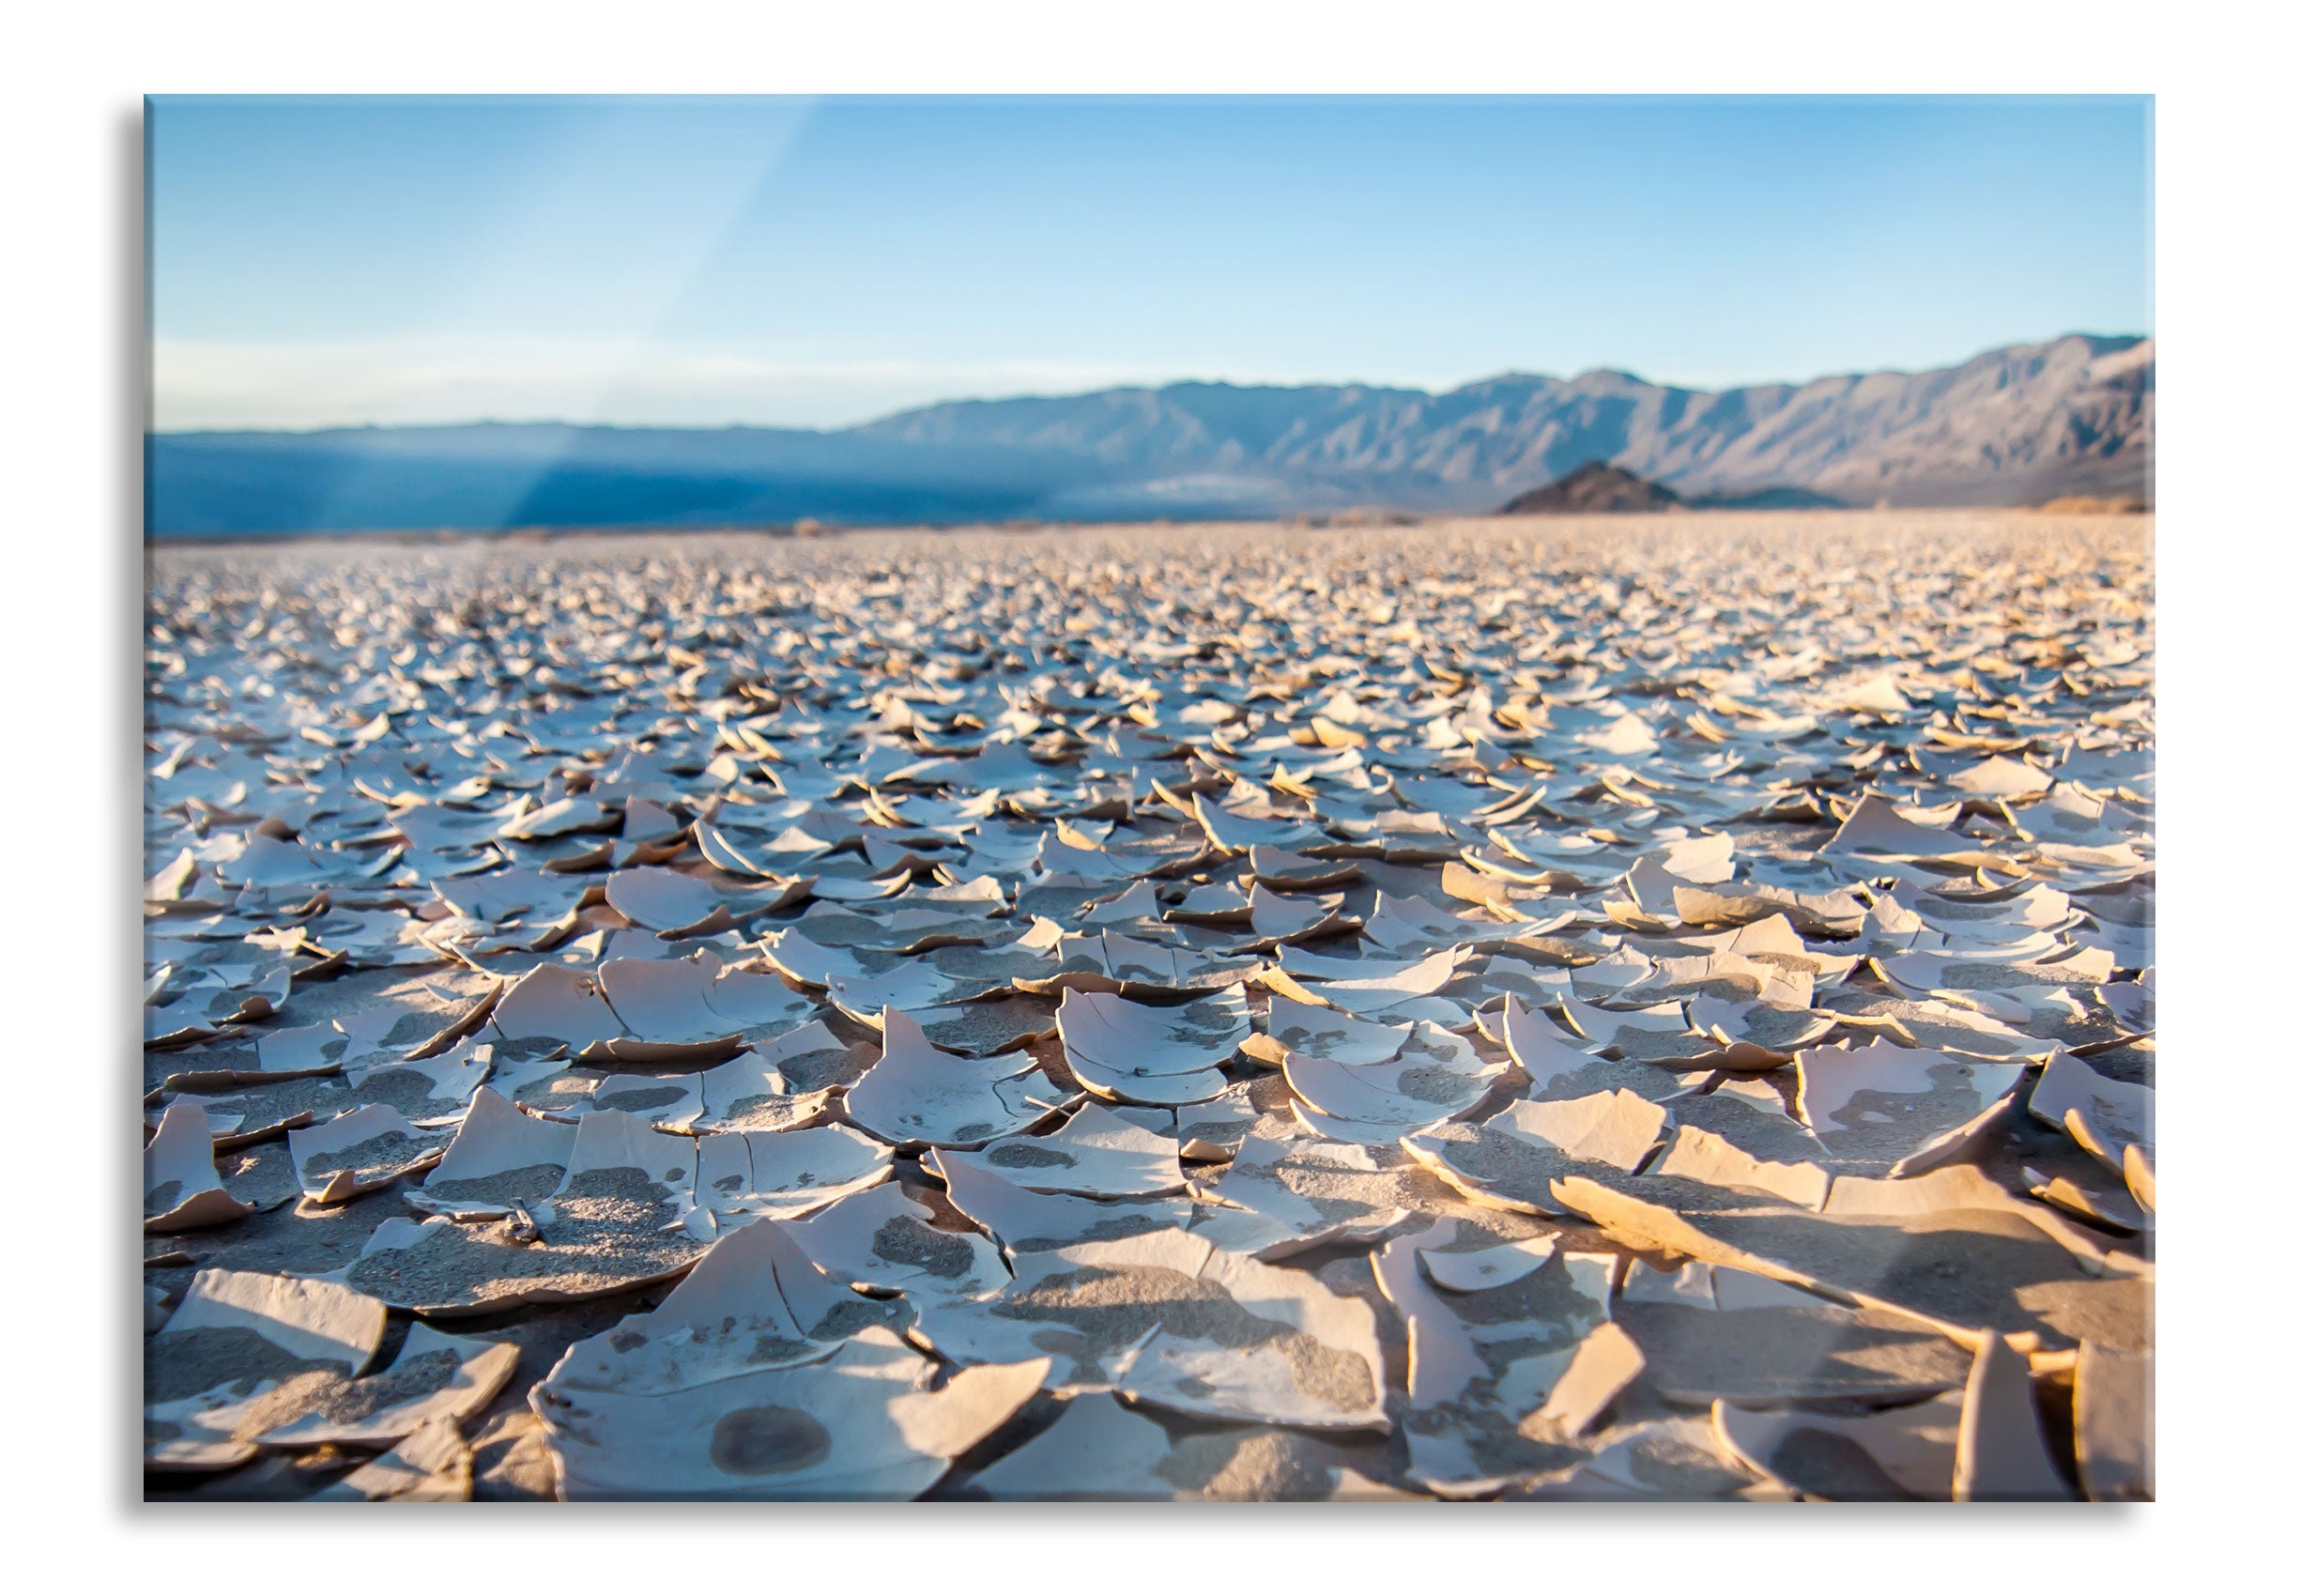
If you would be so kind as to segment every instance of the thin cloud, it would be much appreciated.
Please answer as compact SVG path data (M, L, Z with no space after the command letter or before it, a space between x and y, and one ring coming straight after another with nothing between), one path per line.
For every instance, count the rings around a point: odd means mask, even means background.
M1172 373L1039 360L946 365L891 359L824 361L650 344L436 338L385 343L268 345L160 339L154 348L155 426L161 431L443 424L486 420L701 426L734 424L834 427L867 421L908 407L956 399L1066 393L1120 385L1172 381ZM1290 376L1233 377L1233 381L1292 381Z

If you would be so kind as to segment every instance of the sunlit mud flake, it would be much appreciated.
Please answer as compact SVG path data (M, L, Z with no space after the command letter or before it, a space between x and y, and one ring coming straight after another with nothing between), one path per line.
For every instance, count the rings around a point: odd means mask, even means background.
M1689 1062L1710 1043L1689 1032L1684 1005L1672 1003L1634 1008L1601 1008L1567 995L1560 1000L1567 1019L1594 1048L1617 1052L1627 1058L1647 1062L1662 1059Z
M2098 997L2124 1028L2136 1035L2152 1034L2155 1028L2155 999L2153 981L2152 968L2143 970L2141 979L2115 981L2096 989Z
M855 905L844 908L818 902L789 926L789 931L802 934L818 945L882 955L920 953L945 947L1005 945L1025 933L1016 922L986 917L969 906L919 908L907 907L908 895L892 904Z
M1269 1064L1282 1065L1285 1056L1297 1051L1337 1065L1373 1065L1396 1060L1414 1035L1411 1023L1387 1023L1365 1020L1339 1009L1297 1002L1280 993L1272 993L1265 1021L1266 1039L1277 1046L1265 1051L1248 1046L1248 1051Z
M431 882L434 894L458 915L491 926L515 919L555 923L573 913L584 892L580 879L526 868L514 868L484 874L444 878Z
M447 1130L422 1130L394 1108L371 1103L321 1124L288 1132L288 1150L305 1198L315 1203L337 1204L424 1171L437 1163L450 1138Z
M1337 1140L1383 1144L1394 1143L1405 1132L1472 1113L1491 1097L1507 1066L1481 1058L1468 1043L1438 1027L1420 1022L1397 1060L1387 1064L1351 1067L1333 1064L1304 1052L1289 1053L1284 1066L1285 1080L1296 1096L1295 1113L1308 1128Z
M1616 1323L1597 1325L1580 1343L1563 1374L1557 1377L1541 1406L1519 1423L1520 1435L1574 1438L1589 1430L1646 1369L1642 1350Z
M1947 785L1962 792L1978 797L2004 799L2023 799L2040 796L2053 786L2051 775L2025 761L1997 754L1947 778Z
M177 995L172 1003L158 1003L164 991L146 991L143 1010L143 1036L146 1049L176 1049L207 1040L230 1027L242 1007L237 995L212 987L200 987ZM161 970L161 988L173 979L173 972ZM264 1011L268 1015L272 1005L267 1001Z
M1625 1050L1647 1061L1675 1067L1761 1073L1789 1062L1797 1049L1817 1043L1839 1027L1835 1012L1808 1007L1802 992L1795 1003L1729 1003L1696 994L1684 1005L1689 1035L1673 1045L1664 1037L1657 1047L1639 1037L1639 1046Z
M430 1420L388 1450L311 1496L314 1501L468 1501L473 1491L472 1453L454 1420L441 1419Z
M2111 972L2109 956L2094 948L2047 963L2007 963L1988 958L1955 959L1940 954L1907 954L1871 961L1890 990L1910 1000L1938 999L1974 1007L1993 1017L2033 1031L2057 1017L2065 1021L2080 1021L2085 1011L2069 990L2093 988L2107 981Z
M938 1047L971 1056L989 1056L1054 1036L1054 1015L1043 1000L1020 996L928 1007L901 1007L918 1023L929 1041ZM878 1010L871 1010L868 1017L875 1021Z
M327 1074L339 1070L345 1058L356 1050L357 1040L332 1021L308 1026L278 1028L267 1031L256 1038L256 1078L269 1079Z
M1720 1139L1756 1160L1789 1165L1819 1164L1832 1159L1827 1146L1791 1113L1785 1090L1793 1095L1795 1082L1777 1076L1719 1076L1704 1090L1694 1090L1668 1099L1672 1118L1679 1127L1697 1128Z
M810 1021L797 1030L788 1030L771 1042L754 1043L746 1052L780 1071L794 1090L811 1093L857 1081L879 1050L865 1042L845 1045L822 1021ZM740 1053L728 1063L742 1063Z
M1075 916L1075 923L1082 927L1108 927L1140 929L1160 921L1165 912L1153 882L1138 880L1121 892L1086 905Z
M1864 1033L1879 1035L1908 1047L1937 1049L1958 1053L2042 1064L2062 1044L2036 1036L1966 1005L1930 998L1910 999L1894 993L1847 989L1828 994L1822 1000L1843 1032L1855 1036Z
M1670 1133L1659 1153L1644 1166L1643 1178L1655 1192L1669 1192L1673 1182L1693 1182L1701 1187L1778 1199L1817 1212L1825 1205L1832 1178L1831 1172L1810 1159L1767 1159L1753 1155L1738 1143L1693 1123L1680 1123ZM1809 1151L1809 1143L1800 1143L1796 1151ZM1702 1106L1704 1099L1694 1099L1692 1106Z
M1088 936L1063 935L1054 951L1060 962L1057 972L1016 979L1014 984L1024 990L1048 993L1066 989L1119 993L1131 998L1178 997L1233 986L1255 968L1253 960L1220 958L1178 945L1164 945L1111 932Z
M759 1214L792 1220L885 1181L892 1173L892 1149L846 1126L826 1125L788 1131L731 1131L705 1135L695 1144L697 1159L696 1200L716 1217L719 1231Z
M1743 1496L1758 1478L1717 1438L1712 1423L1706 1418L1683 1417L1650 1420L1601 1437L1602 1443L1583 1467L1590 1475L1647 1496L1669 1499L1717 1499Z
M2037 931L2057 932L2069 928L2078 919L2070 895L2035 880L2005 882L1991 879L1976 883L1955 879L1927 889L1913 890L1904 887L1878 904L1880 909L1905 901L1923 925L1955 937L2013 942Z
M207 1110L182 1098L168 1107L144 1154L144 1230L148 1233L174 1232L223 1224L255 1210L227 1190L218 1172Z
M957 1494L969 1498L1042 1501L1344 1501L1424 1499L1368 1477L1366 1469L1385 1469L1382 1450L1372 1441L1345 1435L1313 1435L1266 1427L1226 1427L1172 1436L1162 1425L1103 1391L1069 1398L1052 1425L962 1482Z
M2117 887L2153 872L2154 846L2153 810L2130 806L2114 799L2084 795L2059 785L2043 802L2002 808L2015 835L2031 843L2022 862L2042 867L2072 888Z
M1722 1399L1749 1404L1799 1400L1902 1401L1962 1389L1970 1355L1932 1327L1902 1314L1851 1308L1757 1274L1694 1261L1668 1274L1633 1260L1616 1305L1616 1321L1633 1337L1646 1361L1648 1385L1673 1403L1694 1404Z
M820 1361L740 1373L705 1384L663 1390L540 1389L536 1400L550 1433L564 1499L911 1499L934 1485L957 1457L997 1429L1039 1389L1049 1365L1046 1358L965 1369L936 1386L936 1366L882 1327L859 1331Z
M1696 958L1660 958L1651 976L1620 993L1618 1001L1640 1001L1650 1004L1669 999L1686 999L1688 1024L1700 1031L1712 1032L1729 1040L1761 1025L1767 1032L1784 1029L1793 1037L1790 1046L1816 1038L1811 1035L1796 1036L1796 1025L1809 1021L1815 980L1811 974L1725 950ZM1822 1016L1817 1029L1828 1029L1827 1016Z
M1176 1132L1184 1159L1219 1162L1234 1157L1245 1136L1256 1135L1280 1142L1308 1135L1291 1116L1292 1095L1280 1075L1235 1082L1204 1102L1175 1107Z
M2107 1231L2135 1234L2154 1229L2154 1215L2123 1187L2097 1180L2072 1178L2068 1174L2047 1174L2024 1165L2020 1174L2031 1195Z
M1607 1314L1611 1256L1563 1252L1546 1238L1453 1254L1435 1251L1455 1244L1459 1222L1447 1217L1421 1232L1389 1240L1372 1259L1376 1283L1407 1322L1409 1358L1408 1401L1418 1409L1456 1403L1473 1385L1492 1386L1518 1362L1517 1354L1537 1343L1548 1354L1568 1349ZM1561 1373L1571 1358L1545 1358L1545 1378ZM1527 1387L1532 1371L1520 1371L1511 1388ZM1548 1389L1544 1384L1530 1398L1537 1405ZM1502 1349L1497 1361L1488 1360L1493 1348ZM1508 1420L1513 1425L1527 1408Z
M701 1074L615 1074L599 1080L585 1107L585 1112L613 1111L630 1113L665 1131L690 1134L704 1113Z
M682 937L701 936L731 928L735 922L725 899L706 882L695 877L661 867L645 866L611 872L604 888L608 905L634 924L666 935Z
M345 967L353 970L417 967L447 963L450 956L437 944L432 928L389 908L365 912L339 906L295 928L300 943L293 951L314 956L341 957ZM554 924L542 925L522 940L526 945L543 946L574 926L572 912Z
M1010 1259L1023 1252L1042 1251L1083 1241L1112 1240L1159 1229L1189 1227L1196 1210L1189 1201L1179 1198L1101 1200L1032 1190L989 1169L953 1159L942 1162L942 1174L951 1205L989 1232Z
M563 798L527 810L503 822L498 829L498 836L520 841L546 839L577 832L608 830L617 823L619 818L594 800L577 796Z
M1593 728L1576 734L1574 741L1593 752L1624 758L1648 754L1658 751L1660 744L1650 725L1633 712L1618 706L1602 706L1612 712L1611 717Z
M1002 1137L975 1153L934 1151L926 1155L926 1166L940 1174L958 1165L989 1170L1030 1189L1093 1197L1149 1196L1179 1192L1185 1184L1175 1141L1128 1122L1100 1104L1086 1103L1059 1129L1042 1135Z
M1744 886L1724 883L1711 886L1677 887L1672 894L1677 914L1688 927L1737 927L1782 916L1802 936L1848 937L1859 935L1869 913L1865 904L1849 891L1807 892L1789 887L1755 884Z
M1817 850L1820 854L1869 855L1882 858L1986 862L1988 851L1973 839L1948 829L1909 821L1883 798L1872 793L1862 798L1833 836Z
M1798 1111L1827 1150L1829 1168L1862 1174L1917 1174L1954 1156L2004 1112L2024 1067L2016 1063L1960 1057L1943 1052L1875 1043L1860 1048L1838 1046L1802 1050L1797 1054Z
M781 1034L814 1019L814 1000L757 971L720 971L704 990L704 1002L717 1017L749 1037Z
M1062 1105L1063 1097L1026 1052L974 1060L936 1049L909 1016L889 1007L881 1017L886 1050L867 1073L846 1093L845 1111L852 1122L891 1143L954 1147L972 1146L1027 1130L1046 1120Z
M731 875L781 882L798 867L806 863L820 853L820 845L779 853L760 847L747 836L725 832L706 821L698 821L692 830L698 849L712 866Z
M1412 1478L1443 1493L1481 1488L1507 1475L1525 1472L1554 1454L1555 1435L1534 1422L1605 1319L1612 1259L1606 1254L1570 1253L1540 1244L1505 1251L1542 1252L1540 1262L1496 1284L1460 1292L1437 1284L1431 1263L1454 1237L1454 1221L1442 1220L1429 1231L1390 1242L1373 1261L1377 1283L1408 1323L1409 1410L1403 1419ZM1584 1398L1602 1408L1627 1375L1611 1389Z
M1243 992L1234 988L1178 1006L1140 1005L1109 993L1070 989L1055 1016L1068 1067L1081 1084L1099 1097L1120 1102L1166 1107L1203 1101L1220 1093L1227 1082L1219 1067L1251 1035L1251 1022Z
M671 1206L667 1227L687 1220L694 1213L696 1143L686 1138L659 1134L640 1113L597 1108L579 1121L562 1185L534 1216L540 1225L550 1226L560 1197L582 1198L593 1188L605 1189L620 1199L635 1196L643 1185L647 1202Z
M1474 1246L1458 1251L1436 1251L1441 1247L1460 1248L1466 1238L1441 1239L1434 1227L1427 1235L1432 1238L1420 1252L1419 1266L1431 1282L1449 1292L1465 1293L1484 1291L1509 1285L1550 1263L1557 1250L1555 1235L1534 1235L1495 1245ZM1596 1298L1602 1301L1605 1294L1600 1290Z
M399 1442L434 1420L460 1424L483 1410L509 1380L519 1358L514 1343L448 1336L419 1321L411 1326L392 1364L377 1373L314 1392L309 1408L298 1417L263 1434L265 1446L368 1446Z
M1648 984L1655 978L1658 968L1654 960L1633 947L1620 946L1593 960L1575 964L1569 974L1569 991L1560 997L1576 995L1586 1002L1594 1000L1634 1001L1622 996L1627 990Z
M759 942L762 957L777 970L809 990L823 990L835 980L860 981L881 971L887 961L875 954L870 963L851 948L820 944L793 928L765 931Z
M1495 823L1487 834L1503 855L1532 867L1541 875L1573 890L1585 890L1619 879L1633 864L1633 844L1609 843L1586 834L1556 834L1530 824Z
M604 1044L623 1035L623 1027L595 982L561 965L540 964L506 988L488 1018L498 1037L511 1042L541 1040L560 1044L571 1054L605 1056Z
M1054 977L1085 970L1089 961L1073 963L1069 956L1084 944L1067 937L1054 921L1035 921L1020 935L994 945L949 944L929 949L922 960L912 960L942 974L954 991L969 999L1029 992L1041 995L1066 983Z
M1707 949L1712 956L1728 955L1784 977L1802 978L1815 986L1830 986L1841 981L1861 964L1856 954L1806 944L1786 914L1777 913L1737 927L1706 934L1679 936L1679 942Z
M341 1381L363 1373L383 1340L387 1316L383 1303L339 1283L242 1271L200 1270L165 1327L146 1344L144 1382L146 1463L156 1469L212 1470L233 1466L255 1455L255 1438L278 1421L261 1404L289 1382L316 1373Z
M1344 898L1339 894L1318 897L1292 897L1270 891L1257 882L1247 897L1244 922L1238 928L1250 940L1243 945L1257 951L1270 951L1280 945L1338 937L1360 928L1359 918L1343 913Z
M1069 1398L1052 1425L970 1478L971 1493L1004 1501L1087 1500L1096 1501L1173 1500L1182 1489L1170 1474L1173 1443L1166 1429L1105 1391L1091 1391Z
M2128 1149L2135 1148L2152 1169L2154 1160L2154 1089L2146 1085L2114 1080L2094 1070L2086 1061L2062 1051L2049 1059L2027 1103L2030 1114L2062 1127L2088 1152L2112 1171L2124 1174Z
M147 904L186 904L198 901L196 884L200 876L199 862L190 848L177 850L172 861L146 880L143 890L143 900Z
M505 988L483 976L441 974L405 980L387 990L377 1005L339 1018L336 1023L354 1038L355 1046L345 1061L347 1068L380 1063L387 1057L431 1059L465 1039L488 1040L483 1029Z
M2028 1358L2007 1346L2001 1337L1993 1333L1985 1336L1973 1359L1961 1410L1951 1496L1957 1501L2015 1500L2067 1500L2071 1493L2053 1462L2037 1415Z
M1414 1167L1394 1150L1318 1140L1281 1141L1248 1134L1219 1178L1192 1189L1206 1205L1190 1223L1190 1232L1221 1248L1270 1262L1336 1241L1371 1239L1394 1229L1422 1205L1427 1193L1417 1191Z
M1327 839L1315 822L1308 819L1268 819L1247 815L1217 804L1208 804L1203 794L1192 796L1192 812L1210 845L1230 854L1246 853L1253 848L1290 850L1325 843Z
M2048 1345L2070 1345L2081 1336L2096 1336L2121 1346L2141 1345L2151 1285L2140 1274L2109 1266L2098 1243L2040 1204L2010 1195L1970 1165L1948 1165L1920 1176L1883 1180L1844 1175L1830 1183L1820 1209L1745 1185L1716 1184L1667 1172L1676 1143L1648 1174L1602 1180L1570 1174L1557 1182L1556 1199L1618 1236L1781 1280L1862 1307L1914 1316L1968 1340L1985 1329L2034 1332Z
M1249 850L1248 874L1255 883L1265 882L1278 890L1294 892L1320 890L1346 885L1362 879L1363 869L1355 860L1312 858L1267 845L1251 845Z
M1836 1501L1950 1500L1963 1401L1962 1387L1923 1402L1862 1413L1802 1412L1792 1409L1756 1411L1719 1398L1711 1413L1719 1441L1745 1465L1807 1497Z
M1570 1036L1540 1010L1526 1007L1514 996L1504 998L1496 1036L1529 1082L1531 1097L1537 1100L1563 1100L1622 1088L1657 1102L1673 1098L1687 1089L1683 1080L1676 1071L1630 1060L1611 1060L1582 1050L1591 1046L1586 1038Z
M1418 896L1400 896L1385 891L1376 894L1375 905L1360 932L1363 944L1393 955L1441 956L1480 936L1499 936L1503 929L1489 922L1471 921L1438 908Z
M828 985L828 996L836 1008L857 1022L876 1026L882 1010L942 1014L945 1001L960 993L962 985L929 964L913 959L879 974L852 978L834 977Z
M1187 1501L1318 1501L1347 1502L1425 1501L1431 1498L1390 1482L1395 1474L1388 1450L1369 1437L1342 1433L1309 1433L1279 1427L1261 1426L1192 1433L1178 1438L1166 1471L1184 1485L1176 1499Z
M1570 969L1558 966L1541 966L1507 953L1487 957L1482 970L1460 974L1449 986L1446 996L1471 1007L1480 1018L1480 1028L1492 1038L1495 1034L1491 1027L1498 1015L1498 1005L1507 997L1516 997L1521 1004L1540 1007L1556 1003L1572 990Z
M539 1202L560 1185L577 1135L575 1125L522 1113L496 1090L483 1086L476 1092L468 1111L439 1160L421 1184L405 1189L405 1201L422 1212L469 1220L499 1220Z
M1666 1109L1619 1089L1573 1099L1522 1101L1478 1125L1439 1124L1405 1136L1400 1143L1403 1149L1472 1201L1545 1217L1570 1212L1552 1192L1552 1183L1587 1166L1618 1174L1637 1169L1669 1120Z
M694 1206L694 1142L659 1133L633 1115L608 1111L583 1115L561 1183L544 1199L499 1222L463 1224L447 1218L385 1220L342 1275L345 1281L398 1306L428 1313L485 1312L532 1301L570 1300L605 1294L680 1274L703 1251L713 1226Z
M1163 1231L1020 1256L1013 1284L993 1297L945 1305L923 1303L918 1332L939 1352L971 1365L1043 1352L1053 1358L1047 1383L1059 1392L1109 1389L1160 1407L1210 1418L1268 1421L1309 1428L1383 1429L1381 1358L1371 1309L1362 1301L1337 1296L1310 1275L1263 1265L1181 1232Z
M602 992L627 1035L604 1040L596 1051L618 1062L649 1065L720 1062L740 1049L743 1026L712 1005L715 959L705 964L697 958L669 959L619 958L606 959L599 966L597 980ZM795 1024L812 1012L812 1005L775 983L777 989L793 1001L787 1011Z
M404 1113L420 1129L434 1129L459 1124L473 1096L493 1070L493 1044L466 1042L441 1054L424 1058L388 1058L349 1067L345 1078L351 1096L360 1103L382 1104Z
M2075 1366L2074 1414L2076 1461L2086 1494L2094 1501L2154 1500L2154 1352L2121 1352L2087 1340L2079 1345Z
M574 1343L560 1357L538 1389L533 1405L551 1424L569 1400L585 1394L662 1395L713 1384L757 1369L819 1362L859 1329L889 1324L896 1310L862 1297L814 1264L776 1220L763 1220L723 1235L653 1311L627 1315L610 1330Z
M698 1075L700 1108L685 1125L690 1132L742 1130L784 1131L813 1126L833 1113L833 1097L828 1090L799 1091L785 1072L759 1051L748 1051ZM843 1057L845 1052L825 1029L823 1037L831 1043L829 1056Z
M1084 846L1066 840L1051 830L1041 833L1035 857L1040 869L1048 874L1073 877L1107 890L1112 883L1128 880L1140 872L1132 862L1098 845Z
M1229 1060L1252 1030L1244 992L1233 987L1179 1005L1152 1005L1131 1002L1113 994L1073 990L1065 993L1055 1020L1066 1051L1095 1058L1128 1074L1180 1074L1215 1067Z
M811 1218L788 1220L785 1230L829 1276L872 1293L899 1292L911 1297L975 1297L1003 1288L1010 1278L996 1243L972 1231L938 1229L931 1224L932 1210L908 1197L899 1185L889 1182L843 1197Z
M2154 1151L2135 1143L2125 1145L2122 1160L2122 1172L2128 1190L2138 1205L2153 1218L2157 1206Z
M542 1057L502 1063L491 1071L488 1084L507 1099L530 1113L569 1120L590 1112L593 1094L602 1077L597 1067L571 1063L554 1047Z
M1363 1019L1394 1020L1399 1009L1433 995L1454 978L1462 959L1459 950L1449 948L1426 957L1398 973L1365 977L1330 979L1308 983L1296 981L1283 965L1265 967L1262 979L1270 989L1298 1004L1327 1006Z
M218 879L230 886L299 890L324 882L338 873L339 865L310 848L259 833L245 834L245 844L235 856L211 862Z

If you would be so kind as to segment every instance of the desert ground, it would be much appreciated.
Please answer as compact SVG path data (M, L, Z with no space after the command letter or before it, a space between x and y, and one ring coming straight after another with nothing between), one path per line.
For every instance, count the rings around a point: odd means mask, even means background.
M2153 1494L2154 607L2151 517L1880 513L1491 520L1324 530L1280 525L153 548L145 646L145 1481L151 1498L2131 1499Z

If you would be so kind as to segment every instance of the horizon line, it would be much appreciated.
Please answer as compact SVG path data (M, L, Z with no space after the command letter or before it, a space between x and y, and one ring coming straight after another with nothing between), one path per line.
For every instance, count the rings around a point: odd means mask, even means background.
M959 396L911 405L857 422L833 427L736 421L686 424L638 422L573 421L560 417L505 418L483 416L456 421L405 422L339 422L303 427L281 425L142 429L146 438L220 437L257 434L312 437L333 433L447 431L486 427L560 427L583 430L694 433L752 431L833 436L860 431L906 417L956 406L1048 402L1091 398L1107 394L1158 393L1185 388L1214 388L1250 391L1365 391L1435 399L1495 383L1517 380L1548 382L1569 387L1595 376L1619 377L1653 389L1711 396L1880 376L1905 376L1955 370L1991 355L2020 348L2040 348L2076 338L2135 345L2152 341L2153 331L2097 332L2072 330L2047 337L1991 345L1945 364L1914 368L1889 366L1820 373L1802 379L1776 378L1704 386L1651 379L1619 367L1593 365L1569 377L1511 368L1439 389L1359 380L1239 381L1222 377L1178 376L1158 383L1124 383L1068 391ZM155 397L147 391L147 413Z

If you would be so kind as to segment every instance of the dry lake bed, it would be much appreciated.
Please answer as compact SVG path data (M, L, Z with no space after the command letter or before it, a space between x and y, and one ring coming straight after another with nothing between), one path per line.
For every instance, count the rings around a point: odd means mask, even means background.
M1878 514L1485 521L1324 530L1277 526L154 549L145 646L145 1481L151 1498L2129 1499L2153 1493L2154 583L2149 518Z

